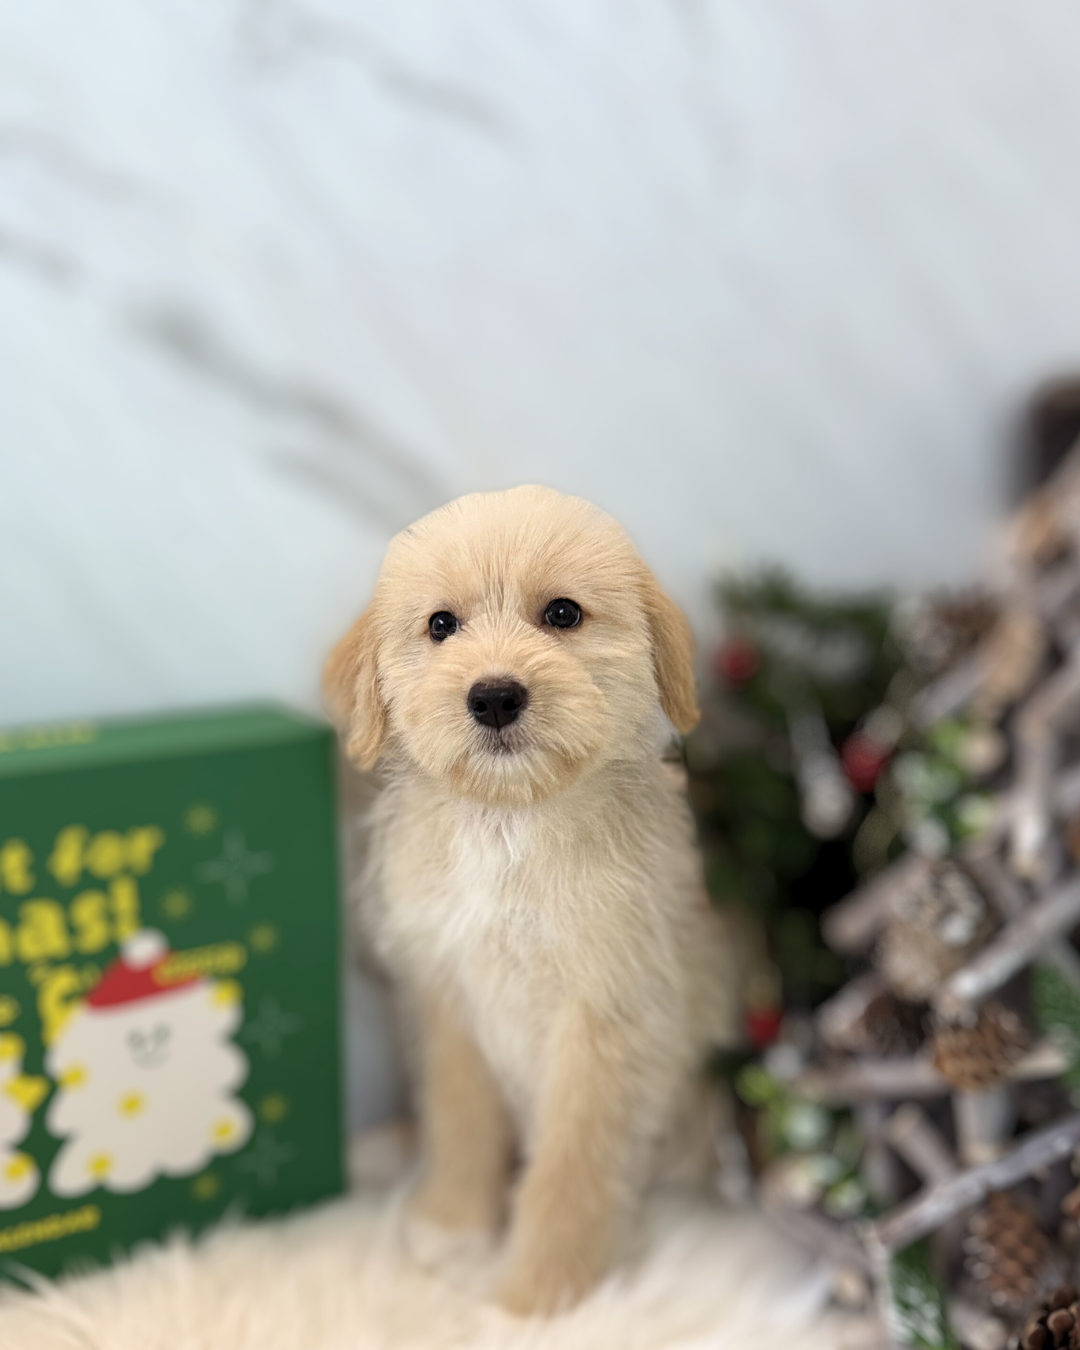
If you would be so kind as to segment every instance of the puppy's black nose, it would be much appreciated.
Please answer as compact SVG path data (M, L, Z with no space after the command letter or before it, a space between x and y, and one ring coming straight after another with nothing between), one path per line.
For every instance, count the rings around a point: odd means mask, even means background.
M499 729L513 722L528 703L528 693L524 686L514 681L505 681L497 684L478 682L472 686L467 697L467 704L476 721L482 725Z

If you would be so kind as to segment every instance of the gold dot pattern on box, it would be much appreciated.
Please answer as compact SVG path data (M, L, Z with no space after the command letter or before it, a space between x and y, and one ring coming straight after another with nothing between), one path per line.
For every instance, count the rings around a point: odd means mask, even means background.
M288 1112L289 1106L288 1100L283 1094L273 1093L263 1098L258 1105L259 1118L268 1123L276 1123L284 1118Z
M253 951L260 954L264 954L272 950L279 944L279 934L276 928L267 923L262 923L255 926L249 933L249 943Z
M184 827L192 834L198 836L204 836L213 832L218 824L218 817L216 811L209 805L205 803L198 803L191 806L184 815Z
M186 917L191 913L193 906L192 898L188 892L181 889L170 890L162 899L160 905L162 911L168 918L179 919Z
M221 1186L219 1178L213 1173L208 1172L201 1175L194 1180L191 1187L192 1192L196 1199L205 1201L213 1199L220 1192Z
M16 1021L21 1011L21 1007L17 999L9 995L2 995L0 999L0 1026L8 1026Z

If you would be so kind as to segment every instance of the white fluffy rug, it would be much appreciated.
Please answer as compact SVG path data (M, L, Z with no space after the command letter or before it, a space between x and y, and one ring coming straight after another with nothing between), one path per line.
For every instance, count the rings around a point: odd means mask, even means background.
M162 1246L147 1247L119 1266L55 1284L34 1279L32 1291L8 1289L0 1297L1 1350L445 1350L651 1350L655 1347L701 1350L833 1350L867 1346L867 1327L825 1311L829 1275L755 1214L724 1209L705 1200L657 1197L647 1212L648 1245L637 1265L612 1279L573 1312L546 1321L520 1322L416 1269L400 1251L395 1194L368 1187L345 1199L284 1220L221 1228L195 1244L179 1238Z

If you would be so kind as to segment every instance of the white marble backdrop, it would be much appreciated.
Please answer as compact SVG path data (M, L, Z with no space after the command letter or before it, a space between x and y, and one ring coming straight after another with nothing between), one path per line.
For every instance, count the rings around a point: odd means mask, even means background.
M1034 378L1080 360L1080 10L1073 0L224 0L0 0L0 722L155 708L270 694L312 704L321 653L365 596L386 537L417 514L462 491L537 479L593 497L624 519L666 582L708 627L707 572L722 560L780 558L822 582L921 581L970 575L998 505L1011 417Z

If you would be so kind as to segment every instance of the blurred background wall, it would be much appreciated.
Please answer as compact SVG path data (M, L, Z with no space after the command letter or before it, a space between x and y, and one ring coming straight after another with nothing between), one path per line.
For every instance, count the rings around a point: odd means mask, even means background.
M618 515L707 635L709 574L724 562L780 559L814 582L911 584L971 576L1004 495L1005 455L1019 405L1037 378L1080 361L1080 184L1072 157L1080 111L1080 10L1069 0L653 0L226 0L207 6L177 0L37 1L0 7L0 713L3 723L273 695L312 706L322 652L364 600L388 535L441 501L465 491L539 480L589 496Z
M389 535L462 491L540 480L591 497L621 518L707 640L713 623L708 580L721 566L779 559L812 583L911 585L973 576L1005 495L1007 456L1019 408L1035 380L1080 361L1080 184L1072 158L1080 112L1080 12L1070 0L652 0L221 0L213 5L180 0L37 0L0 6L0 724L274 696L315 707L322 655L365 600ZM376 991L350 980L350 1118L356 1126L395 1109L399 1084Z

